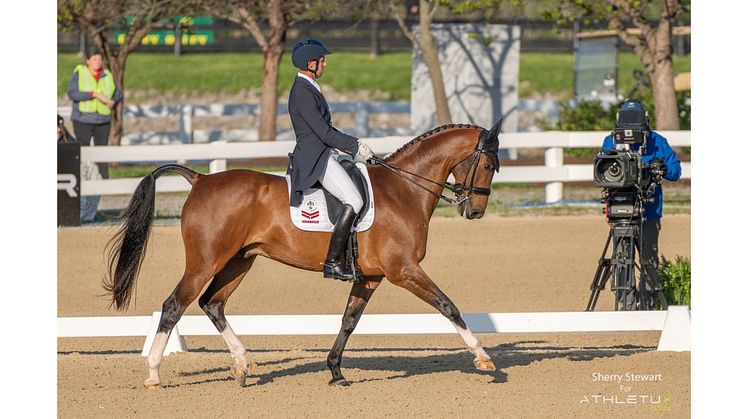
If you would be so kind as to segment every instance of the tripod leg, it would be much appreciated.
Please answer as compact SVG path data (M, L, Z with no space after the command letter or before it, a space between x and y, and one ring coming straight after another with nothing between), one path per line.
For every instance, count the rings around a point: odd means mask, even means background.
M667 310L669 305L668 304L665 294L662 289L657 292L657 295L658 299L661 304L663 310Z
M594 310L601 291L605 288L607 282L610 275L610 259L602 259L599 263L591 287L591 294L585 311L592 311Z
M631 238L628 243L627 248L628 252L625 260L626 264L626 282L629 286L629 289L627 297L625 301L625 310L637 310L639 306L639 290L637 287L637 279L635 261L635 255L636 251L635 244L635 239Z
M591 294L585 311L592 311L594 310L599 297L600 293L605 287L610 275L610 266L611 260L605 257L612 237L612 231L610 230L600 259L599 260L598 265L591 284Z
M614 285L616 300L615 310L634 310L636 306L635 277L634 260L634 246L632 241L633 237L626 233L615 239L614 256L611 262L615 280Z

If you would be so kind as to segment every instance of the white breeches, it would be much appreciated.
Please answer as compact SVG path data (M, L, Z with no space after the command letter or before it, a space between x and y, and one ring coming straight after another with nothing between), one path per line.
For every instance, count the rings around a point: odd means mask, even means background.
M343 167L337 162L337 153L332 152L329 156L325 172L319 180L324 187L326 189L343 203L351 205L356 213L359 213L363 205L363 201L355 185Z

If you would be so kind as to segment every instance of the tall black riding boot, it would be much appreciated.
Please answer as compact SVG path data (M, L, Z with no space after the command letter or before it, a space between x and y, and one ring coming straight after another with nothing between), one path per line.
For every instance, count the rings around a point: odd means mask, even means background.
M335 225L332 235L327 256L324 265L323 270L325 278L333 278L345 281L355 280L349 265L340 261L342 254L354 221L357 215L351 205L345 204L342 212Z

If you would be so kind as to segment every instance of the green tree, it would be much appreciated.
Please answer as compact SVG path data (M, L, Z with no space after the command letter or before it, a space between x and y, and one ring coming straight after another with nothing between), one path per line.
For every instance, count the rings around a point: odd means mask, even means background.
M608 29L618 34L619 39L632 47L640 59L651 79L657 124L655 128L663 130L676 130L680 128L676 93L674 89L673 54L673 29L679 18L690 9L690 0L542 0L547 8L545 17L559 23L580 21L587 24L593 22L608 22ZM634 28L624 28L628 21Z

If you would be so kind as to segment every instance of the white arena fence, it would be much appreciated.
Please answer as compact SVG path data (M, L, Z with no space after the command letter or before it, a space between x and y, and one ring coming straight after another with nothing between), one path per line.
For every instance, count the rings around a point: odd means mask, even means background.
M690 311L687 306L669 306L667 311L534 312L520 313L480 313L464 314L464 320L474 333L507 333L618 332L661 331L658 347L658 351L691 351L691 326ZM142 354L147 357L158 326L161 313L155 312L150 316L91 317L62 317L57 319L57 338L146 336ZM341 327L342 315L227 315L227 320L237 335L337 335ZM370 335L415 334L438 334L457 333L449 320L439 314L363 314L354 333ZM165 353L187 351L187 346L182 336L220 335L206 316L187 315L182 317L172 332Z
M546 183L546 203L556 203L562 200L563 182L592 181L592 164L564 164L563 148L598 148L608 132L570 132L548 131L527 133L501 133L500 138L502 149L545 148L545 163L540 166L503 166L498 174L493 177L493 183ZM161 163L194 160L209 161L210 174L227 169L227 159L279 158L284 157L293 150L295 140L279 141L226 142L220 141L200 144L152 145L105 147L82 147L81 152L81 163L98 162L140 162ZM141 178L81 181L81 192L82 196L132 194ZM362 139L371 146L375 154L384 155L391 153L411 140L411 137L392 136ZM178 192L191 190L189 183L180 176L165 176L157 181L156 192ZM660 131L672 147L691 146L691 131ZM682 178L691 180L691 163L682 163Z

